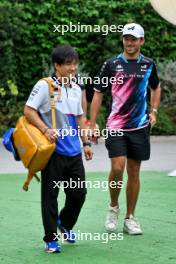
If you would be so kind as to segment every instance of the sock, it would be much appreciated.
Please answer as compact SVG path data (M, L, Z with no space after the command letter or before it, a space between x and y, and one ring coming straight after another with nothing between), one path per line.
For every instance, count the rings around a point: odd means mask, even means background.
M120 208L117 206L113 206L115 207L109 206L109 209L112 210L116 211Z

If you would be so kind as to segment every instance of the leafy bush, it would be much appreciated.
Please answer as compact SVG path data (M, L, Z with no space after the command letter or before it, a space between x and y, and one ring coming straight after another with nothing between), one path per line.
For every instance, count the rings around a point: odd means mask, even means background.
M158 68L159 78L161 82L162 92L162 96L161 100L163 105L166 107L168 107L175 106L176 100L176 61L174 61L170 60L172 61L159 62L158 64Z
M168 113L166 109L162 106L159 108L157 124L152 128L152 134L155 135L175 135L176 133L176 123L173 122ZM176 108L175 110L175 115L176 113Z
M23 110L24 106L24 102L22 101L18 101L17 94L18 96L18 87L11 81L13 80L9 80L7 81L8 89L0 88L0 95L3 100L0 101L0 109L1 107L0 116L0 120L1 124L0 129L0 134L1 136L4 132L6 130L10 127L15 127L15 124L19 116L22 115Z

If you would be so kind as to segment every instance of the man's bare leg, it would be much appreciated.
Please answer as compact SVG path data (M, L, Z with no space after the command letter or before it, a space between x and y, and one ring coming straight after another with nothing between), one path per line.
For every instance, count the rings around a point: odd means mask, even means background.
M127 219L130 215L134 215L134 213L137 201L140 188L140 182L139 175L141 162L136 160L128 159L127 162L127 168L128 178L126 190L127 208L126 217Z
M112 232L116 230L117 229L119 210L118 198L119 198L120 191L123 185L122 181L123 179L123 174L125 166L126 157L122 156L124 157L116 157L111 159L111 171L109 177L109 187L111 202L108 211L105 224L105 227L107 231Z
M114 207L117 206L118 208L118 200L122 185L121 183L123 179L123 174L125 167L126 157L124 156L119 156L121 157L116 157L111 159L111 170L109 176L109 188L111 201L110 206ZM114 186L113 182L115 182L117 183L117 187L115 189L113 186ZM112 184L112 188L111 185L111 183Z

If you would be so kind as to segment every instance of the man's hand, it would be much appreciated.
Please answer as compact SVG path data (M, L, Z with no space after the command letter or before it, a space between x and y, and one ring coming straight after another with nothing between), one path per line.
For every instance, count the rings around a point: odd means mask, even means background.
M89 146L85 146L84 149L85 159L87 160L91 160L93 156L93 152L91 147Z
M157 87L158 88L152 89L151 90L151 100L150 98L151 106L151 111L149 115L150 119L151 127L152 127L156 124L157 118L157 113L159 105L161 93L161 88L159 83Z
M52 143L56 142L57 138L58 140L59 134L56 129L53 129L47 128L46 132L44 134L50 142L51 143Z
M88 130L88 139L94 144L98 144L98 140L100 136L99 126L96 124L94 125L90 123L90 121L89 119L86 123Z
M157 120L157 113L153 111L149 114L151 126L152 127L156 124Z

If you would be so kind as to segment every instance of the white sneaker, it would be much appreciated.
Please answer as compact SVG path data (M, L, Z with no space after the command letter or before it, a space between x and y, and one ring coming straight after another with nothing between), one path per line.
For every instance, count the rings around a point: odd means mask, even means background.
M123 232L131 235L141 235L142 233L142 231L139 223L137 219L132 216L134 215L131 215L130 214L129 219L125 219L124 224Z
M118 218L120 211L120 209L118 208L109 206L109 208L106 219L105 223L105 227L108 232L111 232L116 231L118 222Z

